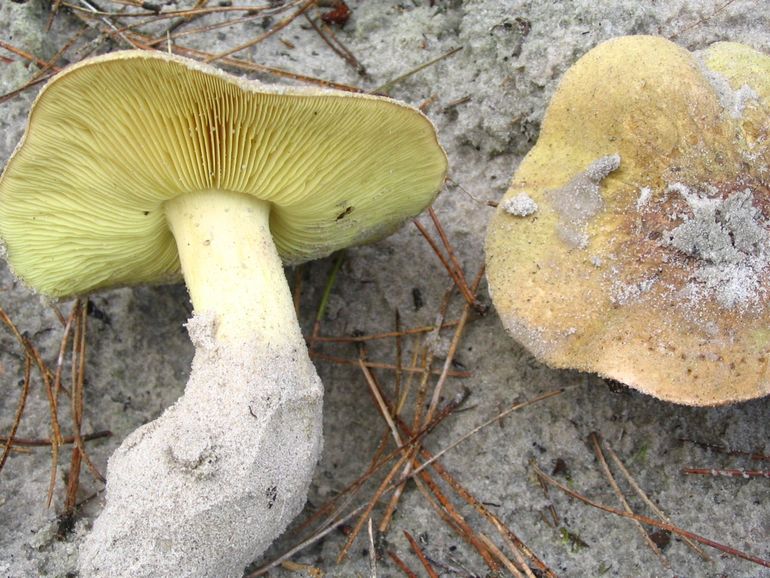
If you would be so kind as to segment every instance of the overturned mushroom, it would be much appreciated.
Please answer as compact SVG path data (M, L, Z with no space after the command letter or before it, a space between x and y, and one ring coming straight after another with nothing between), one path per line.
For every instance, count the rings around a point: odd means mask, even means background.
M188 327L197 350L185 394L159 418L133 432L109 460L106 506L81 550L80 572L87 576L239 576L245 565L259 555L302 508L321 445L321 384L307 354L281 265L324 256L339 248L384 237L431 202L445 178L446 159L430 122L414 109L388 99L336 92L266 86L234 78L204 65L156 52L131 51L94 58L67 69L48 84L34 104L26 134L0 179L0 230L14 274L43 294L59 298L116 286L185 280L196 312Z
M489 228L486 246L490 289L496 307L508 331L539 358L553 366L597 372L662 399L693 405L716 405L770 394L770 80L770 57L736 43L719 43L695 55L661 38L637 36L613 39L590 51L567 72L547 110L538 143L523 161Z

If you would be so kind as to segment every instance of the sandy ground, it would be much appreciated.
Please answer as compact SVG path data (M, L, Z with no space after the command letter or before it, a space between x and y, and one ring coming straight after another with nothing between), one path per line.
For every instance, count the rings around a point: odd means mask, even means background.
M480 432L442 458L447 469L508 525L560 576L770 576L770 570L712 551L706 562L676 538L663 548L671 569L664 567L630 523L571 501L552 489L551 500L560 518L557 528L547 523L549 502L531 471L532 459L550 473L559 459L565 465L556 476L576 490L615 507L619 503L604 479L587 438L595 430L608 440L640 484L679 526L764 558L770 558L770 488L766 480L681 475L682 466L761 468L761 463L715 453L679 440L683 438L768 454L770 398L715 410L669 405L590 375L552 370L540 364L506 335L493 311L469 324L458 351L456 368L471 371L471 378L449 380L444 396L448 399L467 387L472 392L464 411L451 417L429 437L425 445L435 452L510 404L562 386L574 386L563 395L514 414ZM352 17L338 36L365 66L370 78L361 78L300 21L241 55L253 61L372 89L457 46L462 51L394 86L391 95L416 105L431 99L428 110L450 159L451 177L478 200L450 184L434 206L469 277L482 265L484 230L492 212L482 201L499 199L519 161L536 140L543 111L562 73L579 57L603 39L626 34L660 34L694 50L719 40L736 40L770 53L770 12L762 1L577 2L476 2L351 2ZM182 286L114 290L93 296L94 312L89 319L85 432L110 429L114 437L89 445L91 458L99 469L127 434L157 415L182 393L193 352L183 325L191 310ZM406 327L433 323L450 278L413 225L384 241L347 251L321 330L330 335L391 330L396 309ZM62 456L51 509L44 507L51 458L44 449L27 454L13 453L0 476L0 576L73 576L79 543L101 506L99 497L86 502L71 533L56 537L69 464L67 451ZM306 513L340 491L365 469L385 429L358 369L319 361L315 362L325 386L325 450L313 484ZM418 569L402 530L413 533L444 576L488 575L484 561L441 521L422 495L411 485L403 497L384 546ZM50 34L45 32L49 3L32 1L0 4L3 40L46 59L82 24L72 14L60 13ZM54 366L62 330L52 311L2 269L0 304ZM334 532L293 559L319 567L331 577L369 574L368 542L359 538L343 565L334 562L345 535ZM9 430L21 388L23 357L12 335L0 334L0 432ZM0 104L0 160L6 161L20 137L34 89ZM179 42L215 52L258 36L271 23L258 19ZM327 259L302 268L302 318L308 330L332 263ZM17 436L48 437L48 407L37 377ZM19 87L35 71L20 58L3 51L13 62L0 62L0 93ZM393 342L370 345L370 359L393 362ZM84 469L79 492L83 500L103 488ZM467 507L462 509L472 527L492 537L496 532ZM354 347L323 345L321 351L354 359ZM296 538L284 537L266 554L271 559L295 543ZM401 575L387 557L378 563L379 576ZM391 392L393 373L380 373L381 380ZM459 299L454 300L448 319L459 315ZM297 575L281 569L274 576ZM482 301L490 301L482 284ZM633 500L640 513L650 513Z

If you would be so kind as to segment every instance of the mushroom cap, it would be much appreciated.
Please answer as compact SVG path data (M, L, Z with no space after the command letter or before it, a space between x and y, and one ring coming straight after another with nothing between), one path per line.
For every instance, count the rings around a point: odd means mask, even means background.
M736 43L718 43L697 56L662 38L640 36L611 39L590 51L566 73L547 110L538 143L523 160L491 222L486 242L487 274L493 301L506 329L538 358L553 366L599 373L659 398L689 405L714 405L760 397L770 392L770 57Z
M297 263L327 255L340 248L385 237L432 202L444 181L448 162L430 121L416 109L386 98L326 90L272 86L231 76L212 67L161 52L125 51L88 59L66 69L47 84L33 104L26 133L0 178L0 232L14 273L39 292L55 297L76 295L107 287L175 281L182 277L175 242L164 217L163 202L188 192L220 190L253 195L271 203L270 228L284 263Z

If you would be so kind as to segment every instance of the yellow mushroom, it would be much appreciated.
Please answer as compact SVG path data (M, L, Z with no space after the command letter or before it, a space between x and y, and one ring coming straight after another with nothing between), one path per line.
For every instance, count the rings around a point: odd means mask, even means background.
M591 50L566 73L545 114L540 139L521 164L490 225L486 243L488 280L495 306L508 332L540 359L553 366L599 373L662 399L690 405L718 405L770 394L770 68L770 57L738 43L719 43L695 55L660 37L635 36L612 39Z
M321 257L343 247L382 238L431 203L443 183L447 160L429 120L416 109L389 99L340 92L270 86L235 78L203 64L157 52L127 51L90 59L59 73L36 98L25 137L0 178L0 232L12 270L31 287L52 298L76 295L115 286L185 279L196 314L187 326L197 350L184 396L156 420L130 434L109 460L105 507L80 550L80 576L242 576L244 566L262 553L302 508L321 448L321 384L308 355L281 264Z

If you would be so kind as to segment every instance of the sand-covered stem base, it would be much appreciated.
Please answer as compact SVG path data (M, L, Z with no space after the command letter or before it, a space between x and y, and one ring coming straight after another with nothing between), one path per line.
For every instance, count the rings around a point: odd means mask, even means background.
M260 555L301 510L321 448L322 386L304 348L287 350L261 341L222 344L213 339L213 323L205 315L193 318L187 326L197 349L185 394L158 419L134 431L108 461L106 505L80 551L81 576L215 576L220 577L241 576L245 565Z

